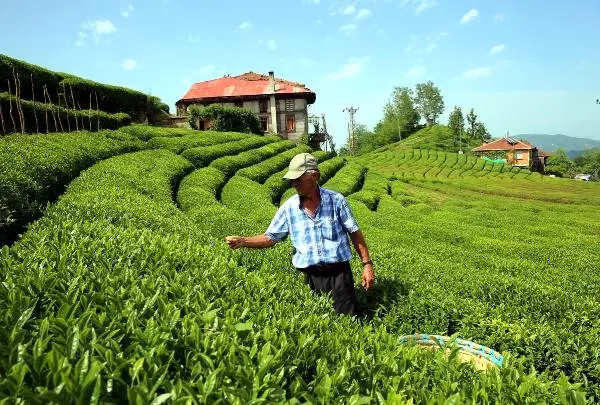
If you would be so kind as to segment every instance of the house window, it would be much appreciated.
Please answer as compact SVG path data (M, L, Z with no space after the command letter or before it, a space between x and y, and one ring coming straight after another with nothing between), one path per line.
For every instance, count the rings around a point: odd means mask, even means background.
M233 104L237 107L238 107L242 108L243 106L243 101L237 101Z
M267 113L268 109L268 100L260 100L259 103L259 112L262 113Z
M295 110L295 104L294 99L286 99L285 102L285 111L290 112Z
M519 160L522 159L523 159L523 155L522 152L515 152L515 159Z
M260 127L263 132L267 132L268 128L268 117L265 116L261 116L260 119Z
M295 115L286 115L286 124L287 132L295 132Z

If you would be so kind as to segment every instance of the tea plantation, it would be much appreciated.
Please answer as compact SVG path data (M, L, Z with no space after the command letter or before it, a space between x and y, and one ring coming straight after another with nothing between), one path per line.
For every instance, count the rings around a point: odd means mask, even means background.
M281 178L291 157L310 148L271 136L130 126L118 130L40 135L8 135L0 138L0 231L4 245L0 250L0 404L122 404L280 403L363 404L580 404L600 401L600 185L546 177L454 153L392 145L353 159L318 151L322 185L346 195L369 244L379 282L367 293L359 287L361 266L356 254L352 265L364 314L356 318L335 315L329 297L314 297L292 265L289 240L269 250L230 250L224 241L225 235L263 233L280 203L295 193ZM503 367L480 371L452 356L400 343L400 336L415 333L440 334L475 341L504 355Z

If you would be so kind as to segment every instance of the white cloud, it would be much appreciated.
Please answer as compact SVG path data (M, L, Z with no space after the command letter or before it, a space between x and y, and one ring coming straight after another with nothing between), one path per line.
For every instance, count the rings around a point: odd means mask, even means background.
M109 20L97 20L93 21L88 21L82 25L84 29L90 33L83 31L78 32L76 41L75 45L79 47L83 46L87 37L91 35L95 41L99 41L101 36L113 33L117 31L117 29L113 23Z
M116 32L117 30L113 23L109 20L97 20L87 24L88 28L93 30L98 34L108 34Z
M121 16L126 17L127 17L130 15L134 8L130 3L125 9L121 9Z
M494 72L492 68L490 67L477 67L479 68L475 68L469 69L463 73L462 77L466 80L471 80L476 79L487 78L492 76Z
M436 49L443 38L444 38L448 35L447 32L442 32L438 33L433 33L426 36L412 34L410 42L405 49L406 52L409 53L414 51L417 54L429 53Z
M77 37L77 39L75 43L76 46L80 47L84 45L85 39L88 35L84 32L78 32Z
M323 24L323 21L322 20L318 20L315 22L315 26L318 26Z
M359 11L354 18L355 21L359 21L361 20L372 16L372 12L368 9L360 9Z
M309 3L315 4L319 4L320 0L308 0Z
M363 71L365 66L371 58L369 57L363 57L359 58L351 58L348 63L344 64L338 71L330 73L325 76L325 81L332 81L345 80L353 78L359 75Z
M490 50L490 54L492 55L497 54L501 52L505 49L505 45L503 44L497 44L499 45L494 45Z
M406 74L406 77L411 78L416 78L420 77L424 75L426 71L425 67L421 65L415 65L408 70Z
M122 65L123 69L128 70L132 70L136 68L137 66L137 61L132 59L125 59L124 61L123 59Z
M354 5L349 5L344 8L343 13L345 15L350 15L354 13L355 13L356 9Z
M462 18L460 22L463 24L464 24L468 23L480 15L477 9L472 9L465 13Z
M238 28L243 30L251 28L254 25L251 22L247 21L245 21L240 24Z
M438 4L438 0L402 0L401 3L402 6L411 5L409 6L414 7L414 13L417 15L421 14L421 13L430 8L434 7Z
M199 41L200 40L200 36L199 35L193 36L190 33L188 36L188 42L194 43Z
M277 49L278 46L275 40L273 39L272 39L267 42L268 49L273 50Z
M357 26L355 24L349 23L350 24L346 24L340 27L340 31L341 31L349 35L356 30Z

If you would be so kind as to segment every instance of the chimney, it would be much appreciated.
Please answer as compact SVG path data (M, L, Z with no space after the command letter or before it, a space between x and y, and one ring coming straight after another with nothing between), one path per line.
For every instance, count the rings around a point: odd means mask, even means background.
M275 93L275 79L273 70L268 72L269 76L269 85L271 92Z
M277 108L275 96L276 91L275 86L275 79L273 71L269 71L269 85L270 101L269 99L271 118L271 126L270 131L275 133L279 133L279 127L277 117Z

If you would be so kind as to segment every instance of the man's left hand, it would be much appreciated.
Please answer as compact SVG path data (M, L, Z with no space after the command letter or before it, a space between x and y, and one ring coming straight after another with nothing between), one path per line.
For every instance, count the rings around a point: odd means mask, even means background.
M369 290L374 283L375 281L375 273L373 267L373 265L369 263L369 264L365 265L363 270L362 277L362 286L366 289L364 290Z

